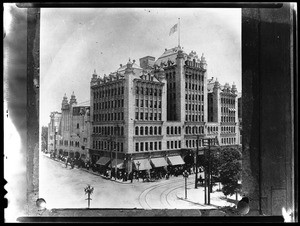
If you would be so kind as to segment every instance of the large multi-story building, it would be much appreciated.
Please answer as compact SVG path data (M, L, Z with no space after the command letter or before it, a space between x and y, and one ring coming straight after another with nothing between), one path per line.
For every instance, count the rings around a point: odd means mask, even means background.
M187 54L179 46L171 49L167 49L155 62L155 57L147 56L140 59L140 66L133 60L119 67L115 72L101 78L94 72L90 84L91 90L90 105L91 109L90 113L92 122L91 131L91 142L90 155L94 163L107 166L111 162L114 167L125 168L129 173L134 168L140 170L170 165L183 164L183 160L189 151L197 148L198 138L217 137L221 145L234 145L239 144L238 138L237 101L236 88L234 84L231 88L228 84L221 86L217 81L207 80L207 65L204 55L199 59L197 53L193 51Z
M75 157L82 157L84 158L89 157L90 141L91 136L90 135L90 106L77 106L77 102L74 93L71 96L69 103L66 94L63 98L62 102L61 113L56 112L52 112L50 116L51 119L49 125L49 141L50 141L48 150L53 153L66 156ZM56 141L54 146L54 140Z

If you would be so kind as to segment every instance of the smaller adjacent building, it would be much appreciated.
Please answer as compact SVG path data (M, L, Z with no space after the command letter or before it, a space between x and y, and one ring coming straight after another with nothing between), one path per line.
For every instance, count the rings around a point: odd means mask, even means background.
M62 102L61 112L52 112L50 116L49 130L48 141L49 139L48 150L56 155L60 155L78 158L89 158L90 140L90 106L77 106L77 102L74 93L71 96L69 103L67 96L64 96Z

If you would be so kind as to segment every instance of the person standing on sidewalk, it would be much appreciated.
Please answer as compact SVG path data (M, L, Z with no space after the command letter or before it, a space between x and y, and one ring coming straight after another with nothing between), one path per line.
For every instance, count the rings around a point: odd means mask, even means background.
M66 159L65 166L66 164L66 168L67 168L69 160L69 157L67 157Z

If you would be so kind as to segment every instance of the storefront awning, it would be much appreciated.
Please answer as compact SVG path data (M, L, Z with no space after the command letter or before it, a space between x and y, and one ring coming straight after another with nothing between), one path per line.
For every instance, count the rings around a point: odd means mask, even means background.
M101 165L103 166L108 164L110 160L110 158L106 157L101 157L96 163L96 164Z
M182 157L178 155L176 156L169 156L168 159L170 161L171 165L180 165L185 164L185 163L182 158Z
M152 169L152 168L148 159L139 159L137 160L133 160L135 168L138 170L147 170Z
M113 159L111 165L112 168L115 168L117 164L117 168L119 169L121 169L125 168L124 164L124 160L120 159Z
M152 158L151 161L155 168L156 167L161 167L169 165L168 164L164 158Z

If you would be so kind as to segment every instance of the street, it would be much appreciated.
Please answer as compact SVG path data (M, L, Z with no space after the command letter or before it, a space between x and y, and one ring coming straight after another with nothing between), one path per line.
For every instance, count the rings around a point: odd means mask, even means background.
M221 192L215 192L211 194L211 206L203 205L203 187L199 187L198 189L194 189L194 177L192 174L187 180L187 184L188 200L184 200L184 179L182 176L172 177L169 180L163 179L153 182L145 182L134 180L133 183L123 183L110 180L75 167L74 169L68 168L61 162L56 161L41 153L40 158L39 187L39 197L44 198L49 209L56 208L87 208L87 196L83 189L89 184L94 187L94 191L91 195L91 201L90 208L122 208L155 209L202 209L213 208L217 205L223 206L233 204L220 199Z

